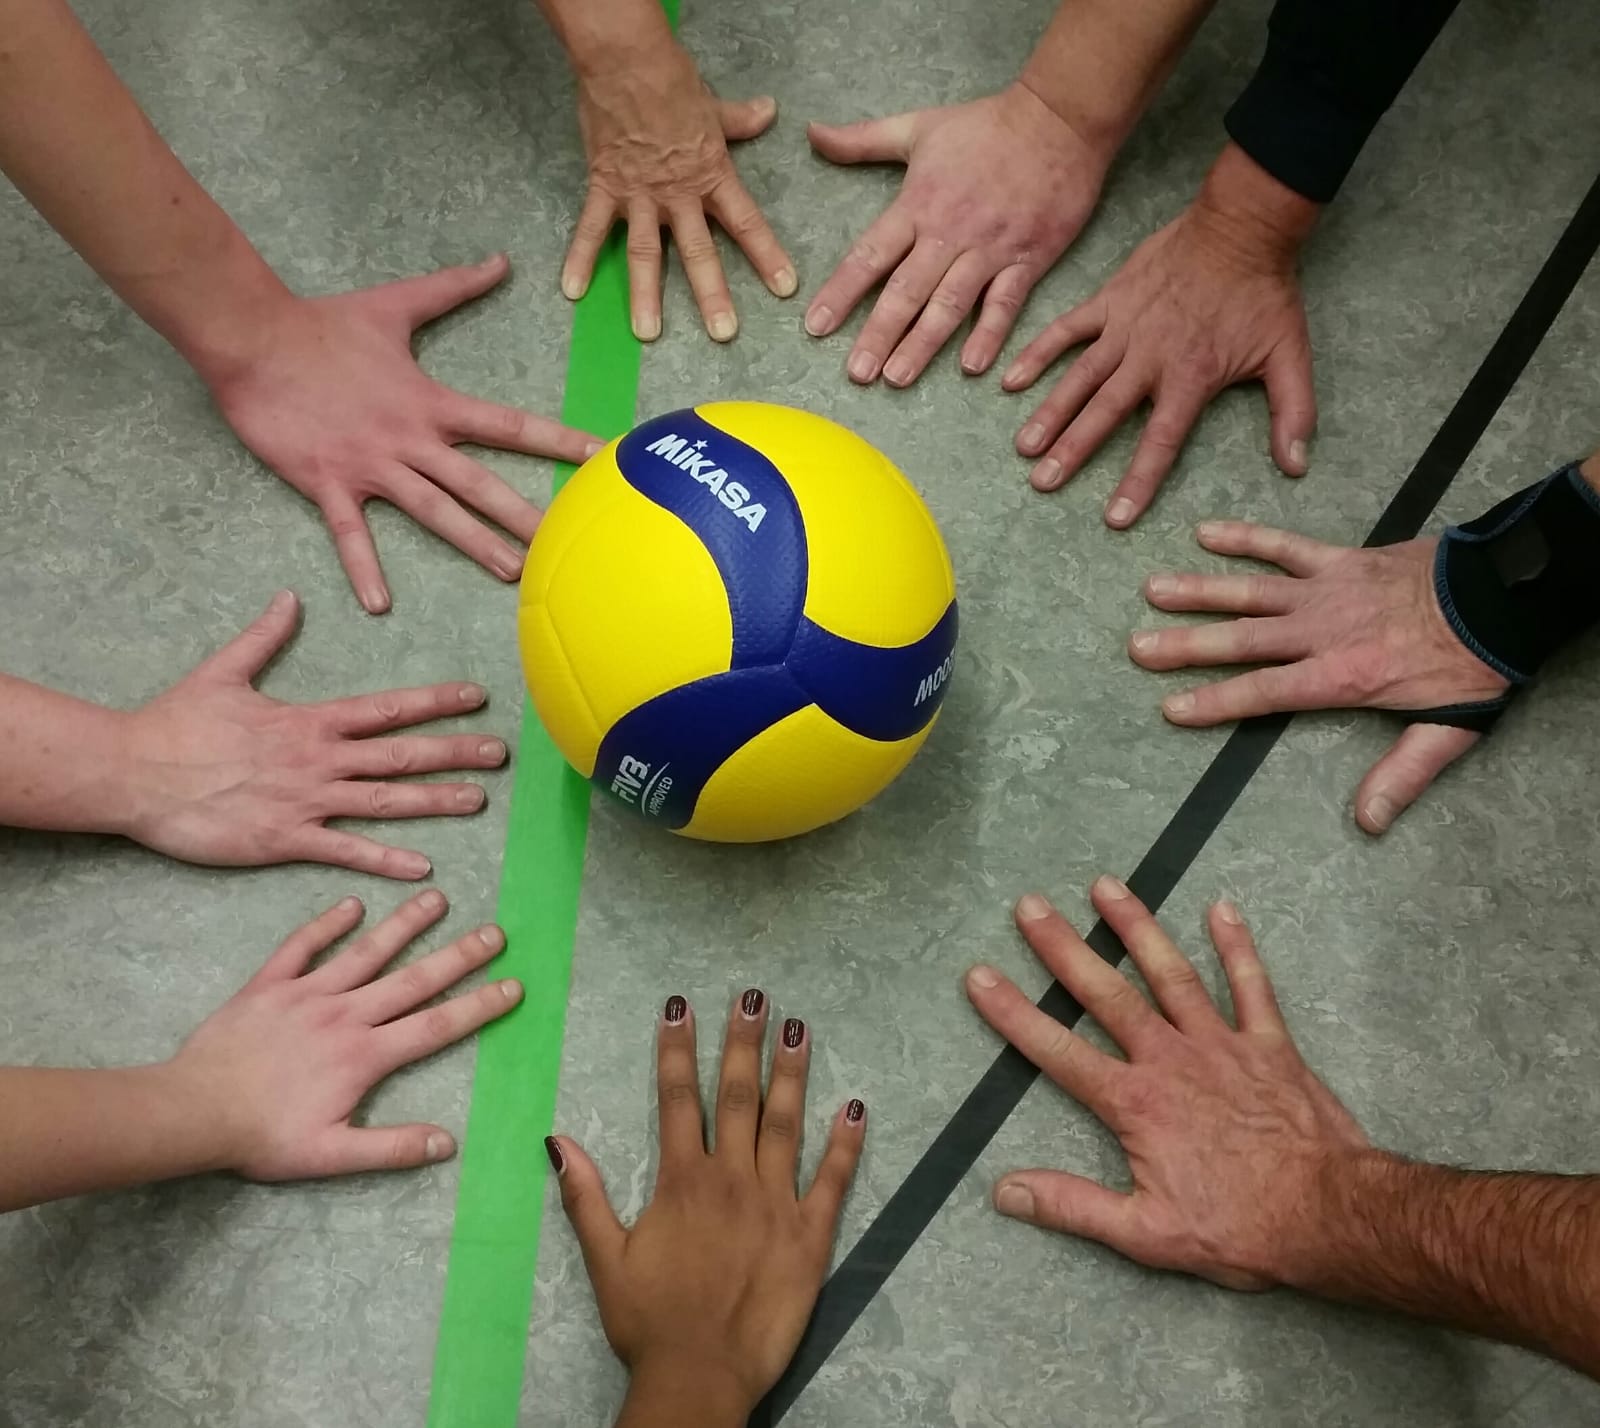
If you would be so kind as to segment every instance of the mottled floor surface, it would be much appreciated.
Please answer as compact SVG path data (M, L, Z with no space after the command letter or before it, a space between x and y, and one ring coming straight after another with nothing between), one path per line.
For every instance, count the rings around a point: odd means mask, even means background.
M744 334L724 351L705 342L674 268L663 341L645 357L642 412L723 396L778 396L835 415L882 445L925 490L955 556L965 620L958 678L938 733L903 781L861 817L791 846L741 852L684 845L598 809L592 832L561 1092L561 1122L596 1152L623 1203L638 1206L651 1169L650 1027L664 995L681 990L708 1012L750 982L811 1021L817 1039L812 1152L831 1106L858 1093L874 1107L873 1135L842 1232L848 1246L899 1182L995 1051L958 991L959 970L985 957L1037 989L1044 980L1007 925L1011 897L1040 885L1077 916L1096 872L1131 869L1224 737L1164 727L1156 703L1168 685L1123 658L1147 572L1193 562L1197 519L1236 514L1359 540L1454 401L1593 177L1600 114L1595 29L1585 6L1467 0L1317 235L1306 269L1322 414L1310 478L1289 483L1270 467L1260 393L1237 391L1213 407L1151 516L1130 537L1107 533L1098 512L1132 443L1125 435L1058 497L1030 495L1009 442L1025 404L960 375L951 352L914 391L855 390L842 377L847 338L817 343L735 263ZM1347 795L1394 730L1375 716L1300 719L1169 901L1170 923L1195 943L1205 902L1228 893L1252 915L1305 1053L1383 1144L1479 1166L1592 1169L1600 1086L1600 963L1591 952L1600 832L1591 648L1574 656L1382 843L1354 829ZM305 629L267 687L292 698L467 676L495 693L476 726L513 737L520 706L511 592L386 510L375 517L396 594L392 616L359 618L314 513L238 449L188 372L9 191L0 195L1 668L128 705L169 684L289 583L306 599ZM535 17L503 3L84 0L91 28L185 158L296 286L324 292L510 248L518 273L508 288L426 336L428 369L471 391L552 411L559 402L570 316L554 278L582 188L569 85ZM1237 1297L996 1219L985 1201L993 1175L1021 1162L1120 1176L1115 1144L1047 1086L1036 1088L792 1413L793 1424L1567 1425L1600 1417L1600 1390L1532 1355L1286 1296ZM58 1205L0 1221L0 1423L8 1425L372 1425L422 1421L457 1177L447 1166L413 1175L273 1190L214 1180ZM289 926L347 889L391 907L398 889L320 868L222 874L175 866L113 841L0 836L0 1057L100 1065L158 1056L249 973ZM813 287L897 182L894 173L835 171L807 153L802 125L979 94L1008 78L1049 8L1045 0L691 2L685 34L724 93L776 92L784 115L739 161ZM1226 0L1116 170L1099 217L1031 304L1027 330L1083 296L1192 190L1219 141L1218 117L1257 55L1266 3ZM1596 441L1600 271L1589 274L1448 495L1440 517L1465 517ZM528 1423L599 1423L620 1393L567 1228L548 1205L523 1415ZM422 833L460 928L493 913L510 778L500 775L485 816ZM392 1081L374 1112L464 1125L474 1055L463 1047ZM492 458L536 499L549 491L546 463Z

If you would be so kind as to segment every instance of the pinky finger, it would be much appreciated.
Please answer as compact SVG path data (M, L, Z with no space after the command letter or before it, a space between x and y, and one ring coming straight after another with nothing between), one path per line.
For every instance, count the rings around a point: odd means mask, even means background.
M360 503L348 497L322 505L322 513L332 534L341 564L360 603L369 614L382 614L390 609L391 598L382 570L377 550Z
M401 880L413 881L426 877L431 870L431 862L421 853L388 846L357 834L319 826L308 827L291 853L300 860L343 867L359 872Z
M348 1126L330 1138L319 1169L323 1176L410 1169L447 1160L455 1151L455 1140L441 1127L429 1123L371 1128Z
M521 983L511 978L481 987L377 1028L374 1033L379 1050L376 1060L383 1076L402 1066L421 1060L469 1036L488 1023L504 1015L520 1003L524 992Z
M866 1106L860 1099L852 1099L836 1116L827 1147L803 1206L808 1218L814 1222L816 1233L831 1245L845 1197L853 1180L861 1156L866 1130Z
M575 228L561 276L562 292L570 300L581 299L588 289L600 250L612 227L616 211L612 199L602 191L591 187Z

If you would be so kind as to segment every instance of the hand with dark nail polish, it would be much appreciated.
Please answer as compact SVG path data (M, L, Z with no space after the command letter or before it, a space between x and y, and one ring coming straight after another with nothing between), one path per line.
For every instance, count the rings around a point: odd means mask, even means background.
M634 1226L625 1229L610 1206L599 1171L573 1140L554 1136L546 1145L592 1281L607 1339L631 1372L630 1388L617 1428L693 1422L708 1428L740 1426L790 1363L826 1274L842 1202L854 1175L865 1133L865 1107L856 1099L835 1116L828 1144L808 1193L798 1194L797 1173L810 1047L807 1024L792 1017L783 1023L764 1100L760 1070L768 1007L764 994L752 988L737 1000L729 1017L710 1149L700 1094L693 1018L682 996L669 998L659 1026L658 1070L661 1152L654 1197Z

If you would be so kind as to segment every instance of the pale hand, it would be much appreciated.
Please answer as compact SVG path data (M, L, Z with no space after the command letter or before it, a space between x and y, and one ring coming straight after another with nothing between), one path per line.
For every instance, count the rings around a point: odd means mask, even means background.
M406 818L471 814L485 806L484 790L472 783L411 784L394 781L399 775L499 767L507 756L503 742L485 735L375 737L406 727L477 710L486 699L481 686L457 683L296 705L270 698L253 688L253 681L294 634L299 606L292 593L280 591L262 617L169 690L127 717L124 766L131 808L118 830L153 849L190 862L219 866L254 866L293 861L321 862L394 878L419 879L431 869L426 857L323 825L334 818Z
M1020 82L995 95L965 104L913 112L844 126L810 125L809 137L817 151L835 163L892 162L906 164L906 177L898 196L860 237L813 299L805 323L812 336L831 335L881 281L884 289L852 349L846 368L852 380L869 384L881 374L894 387L913 383L973 310L979 315L962 349L961 366L970 375L991 367L1033 288L1076 238L1096 204L1109 160Z
M422 893L313 970L312 960L360 924L363 906L349 897L289 937L251 981L195 1031L165 1068L198 1121L216 1126L217 1164L254 1180L275 1181L414 1167L446 1159L456 1148L449 1133L435 1124L357 1127L350 1118L375 1086L393 1072L461 1040L518 1004L523 990L514 979L495 982L426 1008L426 1004L496 957L505 944L498 927L483 927L387 976L383 969L447 910L442 893Z
M1317 1203L1328 1164L1365 1153L1369 1142L1347 1110L1304 1064L1290 1036L1250 935L1231 903L1213 906L1209 929L1231 990L1236 1026L1221 1015L1197 973L1144 906L1114 879L1102 878L1093 889L1094 906L1126 947L1156 1002L1154 1007L1123 974L1101 958L1045 900L1032 894L1017 905L1017 926L1046 967L1122 1049L1126 1061L1102 1051L1040 1010L1014 984L990 967L975 967L967 976L968 995L985 1019L1054 1082L1084 1104L1117 1136L1128 1158L1134 1188L1120 1193L1078 1175L1046 1170L1010 1172L995 1186L994 1201L999 1211L1044 1227L1097 1240L1146 1266L1195 1274L1236 1290L1260 1290L1283 1282L1318 1239Z
M1266 667L1167 697L1162 706L1166 719L1197 728L1274 712L1337 708L1428 709L1495 699L1509 683L1477 658L1452 631L1440 609L1432 579L1437 540L1426 539L1370 549L1343 548L1244 522L1213 522L1198 527L1199 544L1212 552L1270 562L1286 574L1155 575L1145 583L1146 598L1161 610L1224 613L1242 617L1225 622L1134 633L1129 642L1131 658L1152 671L1241 663ZM1412 723L1367 774L1356 795L1356 820L1369 833L1380 834L1482 736L1474 731L1434 724Z
M322 299L292 299L257 333L247 359L234 359L205 376L219 407L239 438L258 458L320 509L333 535L341 563L362 606L374 615L390 608L391 597L364 512L366 501L388 501L505 581L519 578L527 543L539 523L540 511L499 476L455 447L463 442L580 463L601 447L599 440L543 417L463 395L427 377L410 349L414 330L496 287L510 270L503 253L481 263ZM493 530L490 522L516 538L515 545Z

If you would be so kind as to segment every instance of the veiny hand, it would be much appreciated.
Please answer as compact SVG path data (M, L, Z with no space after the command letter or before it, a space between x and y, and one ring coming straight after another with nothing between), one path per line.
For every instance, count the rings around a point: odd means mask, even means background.
M733 237L770 290L779 297L792 296L798 285L794 266L734 169L726 143L753 139L768 129L776 117L776 103L769 97L737 102L718 102L703 82L694 61L679 45L661 45L615 68L579 76L579 120L589 164L589 189L562 272L563 293L575 301L587 290L599 252L615 221L626 220L633 332L643 342L661 335L662 226L670 227L710 337L727 342L737 333L737 317L706 217L708 213Z
M423 892L314 970L311 961L360 924L363 905L350 896L289 937L245 987L194 1031L167 1067L201 1116L218 1126L219 1164L253 1180L274 1181L413 1167L447 1159L456 1148L444 1128L427 1124L367 1128L351 1125L351 1115L375 1086L394 1071L459 1041L518 1004L523 990L515 980L497 981L431 1007L418 1009L493 959L505 945L500 928L485 926L387 976L382 970L448 909L442 893Z
M1268 667L1167 697L1162 711L1171 722L1199 728L1277 711L1359 707L1392 710L1426 709L1495 699L1509 683L1477 658L1456 636L1442 614L1432 582L1436 539L1418 540L1372 549L1347 549L1247 523L1217 522L1199 526L1199 543L1210 551L1273 563L1287 575L1153 575L1144 586L1147 600L1162 610L1221 612L1246 617L1223 623L1137 632L1128 641L1131 657L1151 670L1247 663ZM1364 778L1356 797L1357 821L1368 833L1381 834L1447 767L1471 748L1482 735L1460 728L1422 723L1410 725Z
M1141 903L1118 881L1103 877L1093 888L1093 904L1128 949L1160 1012L1117 970L1100 958L1044 899L1032 894L1017 904L1017 926L1046 966L1126 1054L1126 1062L1104 1053L1041 1011L995 969L979 966L967 974L967 993L985 1019L1057 1084L1085 1105L1116 1134L1127 1154L1135 1188L1123 1194L1076 1175L1043 1170L1009 1173L995 1186L994 1202L1002 1214L1099 1241L1147 1266L1196 1274L1233 1289L1262 1289L1283 1281L1286 1264L1317 1231L1314 1206L1319 1176L1331 1160L1362 1153L1369 1144L1351 1115L1304 1064L1291 1039L1249 933L1231 903L1211 909L1210 932L1232 993L1237 1030L1219 1012L1193 968Z
M340 560L362 605L374 615L390 608L390 595L363 509L372 498L388 501L507 582L519 577L524 553L468 512L477 512L525 543L531 538L540 518L538 509L487 468L455 448L464 442L581 463L602 443L551 420L460 394L430 379L417 364L410 347L414 330L490 290L508 275L509 260L501 253L474 267L460 267L333 297L293 300L273 323L264 325L253 359L207 376L216 402L239 438L257 457L321 510L334 537Z
M1078 235L1097 201L1110 156L1097 151L1030 89L1021 83L978 101L842 126L810 125L809 136L816 150L835 163L900 162L908 169L897 199L864 233L816 295L806 316L807 331L818 337L833 333L879 281L888 280L848 359L847 372L856 382L871 383L880 374L893 386L907 386L920 375L967 315L982 303L980 315L962 350L962 370L978 375L992 366L1029 293Z
M482 707L486 693L474 684L451 684L366 695L301 706L273 699L253 689L253 681L294 634L299 606L287 590L276 595L263 616L184 679L131 715L125 739L131 810L120 831L151 848L189 862L215 866L254 866L293 861L321 862L394 878L418 879L431 870L424 855L323 826L334 818L407 818L471 814L484 807L484 791L472 783L410 784L393 781L400 775L499 767L507 756L502 741L483 735L372 737L444 717L462 715Z
M835 1117L831 1138L809 1193L797 1199L796 1174L811 1043L804 1022L785 1021L764 1105L761 1092L761 1051L767 1012L765 995L752 988L733 1009L726 1036L716 1114L714 1147L708 1151L699 1094L694 1020L681 996L669 999L659 1030L660 1167L654 1197L630 1231L617 1221L595 1165L565 1136L549 1142L565 1205L582 1247L609 1343L632 1372L636 1390L666 1397L694 1390L703 1404L717 1394L739 1423L785 1369L800 1340L824 1277L841 1206L858 1161L865 1132L865 1107L854 1100Z
M1272 458L1287 475L1303 475L1307 467L1306 444L1317 422L1309 339L1292 246L1248 236L1201 198L1173 222L1147 239L1098 293L1051 324L1023 351L1002 378L1007 391L1027 389L1069 348L1090 343L1023 427L1015 443L1020 454L1039 459L1029 478L1036 490L1052 491L1070 479L1147 398L1153 409L1129 466L1108 502L1104 519L1115 528L1127 528L1147 509L1206 405L1227 386L1256 378L1265 383L1270 410Z

